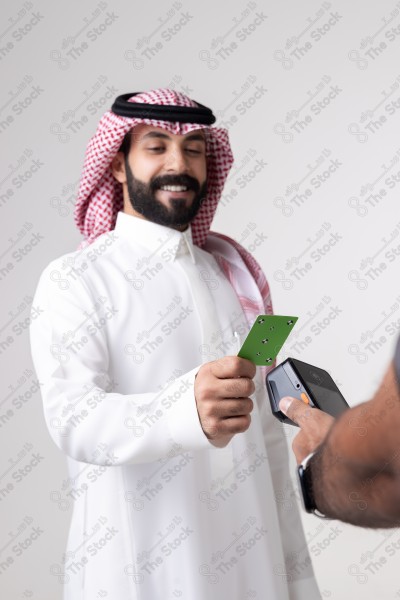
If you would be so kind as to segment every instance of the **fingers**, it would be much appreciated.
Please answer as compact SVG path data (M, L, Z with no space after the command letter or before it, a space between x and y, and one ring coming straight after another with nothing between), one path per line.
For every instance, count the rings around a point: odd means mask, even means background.
M248 429L251 422L251 418L250 414L249 414L238 417L225 419L219 422L219 428L221 434L231 434L242 433Z
M256 372L256 366L250 361L234 356L229 356L203 365L197 374L194 387L196 404L201 425L206 436L211 440L213 444L222 447L228 443L234 434L246 431L250 425L251 420L250 415L253 408L253 401L248 397L255 392L255 385L252 379Z
M279 405L280 410L294 422L301 427L302 422L305 419L310 417L312 409L309 405L302 401L292 397L285 397L280 400Z
M318 448L325 438L334 421L334 418L320 410L312 407L300 400L290 397L285 397L280 400L279 406L280 410L294 422L300 426L300 431L293 440L292 447L298 463L300 463L309 454Z
M252 379L246 376L241 376L226 378L220 378L215 376L211 371L211 367L212 363L208 363L208 365L204 365L199 372L195 382L195 395L197 400L201 402L209 400L215 400L239 398L245 398L251 396L255 391L255 385Z
M332 425L335 419L330 415L315 407L312 407L299 399L291 397L285 397L280 400L279 405L280 410L303 429L307 429L310 431L326 432L328 428Z
M236 379L227 379L220 383L216 392L215 397L224 399L237 398L245 398L250 396L254 393L255 389L255 385L252 379L244 378L240 378Z
M222 440L226 443L228 443L232 436L236 434L245 432L249 427L251 423L251 417L249 413L241 416L221 419L215 418L203 419L202 426L204 432L208 439L215 441L216 440Z
M200 379L195 386L195 394L197 401L204 402L210 401L217 402L222 400L246 398L252 395L255 390L254 382L250 379L239 378L241 379L229 379L225 380L211 379Z
M251 421L247 419L253 409L253 401L249 398L239 398L241 399L212 401L203 403L201 414L201 419L203 426L206 424L208 430L215 430L216 433L236 433L236 426L239 427L238 431L244 431L240 426L247 423L246 430Z
M211 373L216 377L222 379L240 377L246 377L252 379L256 373L256 366L251 361L235 356L225 356L225 357L208 364L210 364Z
M253 409L253 401L249 398L240 398L232 400L224 400L217 402L210 402L209 407L205 415L208 418L213 418L222 419L246 415L251 413Z

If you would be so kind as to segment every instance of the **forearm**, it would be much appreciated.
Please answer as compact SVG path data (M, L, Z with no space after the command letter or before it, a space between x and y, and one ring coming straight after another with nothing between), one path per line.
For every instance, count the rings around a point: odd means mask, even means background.
M82 378L69 372L63 378L51 376L40 368L39 361L36 362L37 373L42 382L42 394L45 418L51 436L58 447L69 456L79 461L97 464L106 464L109 460L106 453L100 454L95 450L102 445L112 457L112 465L118 465L149 462L159 460L188 451L209 447L209 443L202 431L198 419L193 392L193 380L196 369L178 378L165 390L153 393L139 393L123 394L114 392L105 386L96 385L86 372Z
M335 423L326 439L310 463L314 497L318 509L331 518L339 518L352 524L374 527L391 527L400 525L400 439L398 434L400 423L400 403L393 368L388 372L382 385L374 399L348 411Z

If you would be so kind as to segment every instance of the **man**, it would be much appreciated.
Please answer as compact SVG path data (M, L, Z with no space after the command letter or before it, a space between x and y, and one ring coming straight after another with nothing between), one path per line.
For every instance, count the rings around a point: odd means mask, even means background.
M302 429L293 441L293 449L298 463L308 461L303 475L306 495L312 507L327 516L360 526L380 528L400 526L400 392L400 344L399 340L394 361L390 366L374 398L347 411L335 422L333 418L318 409L308 407L298 399L287 397L280 400L280 409Z
M242 247L223 235L208 232L232 161L227 131L209 126L216 120L210 110L180 93L164 89L119 97L101 120L88 148L76 206L76 221L85 238L79 250L51 262L40 278L35 300L45 312L31 327L32 356L42 387L46 423L55 442L67 455L71 486L77 490L64 568L67 599L93 599L103 589L111 599L149 599L178 597L194 600L255 597L284 600L320 598L297 511L274 499L291 493L284 434L267 409L263 377L250 362L235 356L257 314L271 312L268 284L255 260Z

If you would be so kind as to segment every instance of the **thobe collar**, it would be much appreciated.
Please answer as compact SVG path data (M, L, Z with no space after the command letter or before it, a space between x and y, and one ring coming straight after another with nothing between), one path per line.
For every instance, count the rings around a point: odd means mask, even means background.
M119 211L117 215L116 224L114 229L117 235L141 245L149 250L151 254L160 254L167 252L170 257L174 260L185 254L190 254L193 263L196 263L191 228L190 224L186 231L181 232L172 228L165 226Z

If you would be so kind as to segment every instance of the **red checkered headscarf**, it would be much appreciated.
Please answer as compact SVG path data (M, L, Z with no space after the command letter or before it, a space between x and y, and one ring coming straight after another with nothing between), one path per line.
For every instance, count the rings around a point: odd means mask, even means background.
M211 250L229 278L238 295L246 314L272 312L267 281L261 269L253 257L241 246L226 236L210 232L210 227L229 171L233 162L233 158L227 130L197 123L181 123L153 119L124 117L107 110L100 120L96 133L88 143L74 214L76 224L85 238L79 248L83 248L91 243L100 235L114 229L118 212L123 209L122 185L114 178L110 166L113 159L120 148L125 135L135 126L142 123L162 128L173 134L184 135L196 129L203 129L206 139L207 191L206 198L191 225L193 242L200 247L204 247L207 239L218 238L221 246L223 240L236 250L252 275L263 298L262 303L248 296L243 296L243 285L239 286L237 281L238 275L234 275L235 268L221 253ZM187 107L197 107L197 103L182 93L168 89L158 89L132 96L128 101L148 104L167 105Z

